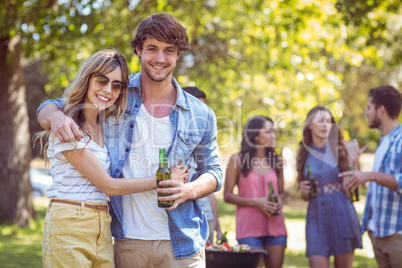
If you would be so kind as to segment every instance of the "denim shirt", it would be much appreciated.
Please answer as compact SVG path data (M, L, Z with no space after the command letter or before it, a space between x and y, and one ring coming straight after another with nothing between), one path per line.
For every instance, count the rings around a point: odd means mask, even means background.
M194 97L183 91L176 80L172 77L172 84L177 88L177 99L169 115L173 131L173 140L167 151L168 163L170 167L180 163L187 165L193 158L197 165L194 176L189 180L194 180L205 173L210 173L217 179L217 192L222 188L222 171L220 165L219 150L216 138L217 133L216 124L216 119L214 111ZM117 122L114 117L107 118L104 127L105 143L109 151L111 162L110 175L115 178L121 177L121 172L129 156L133 135L134 122L143 101L141 93L140 73L131 75L127 93L127 108L121 119ZM169 231L175 259L186 258L194 255L202 249L208 237L208 224L205 216L196 200L187 200L171 211L167 210ZM122 196L113 196L111 200L111 210L112 222L111 227L113 236L117 239L125 240L122 224ZM45 101L39 106L37 113L45 104L52 103L56 104L61 108L63 99Z

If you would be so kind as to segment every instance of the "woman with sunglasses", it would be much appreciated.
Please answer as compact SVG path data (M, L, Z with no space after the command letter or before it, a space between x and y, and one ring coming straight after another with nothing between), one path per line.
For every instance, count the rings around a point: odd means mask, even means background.
M352 268L354 257L354 249L362 247L362 243L358 217L354 208L347 196L342 179L338 177L339 172L348 171L348 156L342 133L329 110L321 106L317 106L308 112L303 128L303 136L297 158L298 183L300 188L302 200L309 201L306 219L306 255L309 259L310 268L322 268L329 267L329 256L334 255L334 264L336 268ZM316 181L317 197L310 199L309 194L312 189L307 179L308 165Z
M106 49L93 54L81 67L76 78L66 89L64 93L63 111L76 121L84 135L80 142L63 143L48 130L38 133L36 137L42 145L47 136L49 141L44 147L47 153L47 157L52 166L53 182L47 190L46 195L50 199L44 224L43 245L43 267L114 267L112 240L110 227L111 219L108 209L109 196L131 194L156 189L156 177L121 179L115 179L109 176L108 172L110 161L107 149L104 142L102 125L106 119L117 120L123 115L127 101L126 94L129 72L125 58L112 49ZM172 168L172 177L177 180L186 181L186 170L182 164Z

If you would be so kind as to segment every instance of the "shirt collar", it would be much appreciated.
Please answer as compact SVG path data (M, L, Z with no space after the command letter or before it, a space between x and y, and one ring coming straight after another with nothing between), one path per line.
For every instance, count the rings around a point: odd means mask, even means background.
M388 135L384 136L381 136L380 138L380 142L386 137L390 137L388 138L392 141L398 134L402 132L402 124L399 125L395 128L392 130L391 131Z
M175 106L179 106L184 109L189 110L189 105L188 101L183 92L183 91L178 83L174 77L173 76L171 82L175 87L177 92L177 96ZM141 78L141 72L136 74L131 74L128 88L136 88L138 89L138 93L141 98L141 81L140 76Z
M321 148L317 146L315 146L312 142L311 147L312 149L317 152L321 153L325 153L327 149L327 147L329 147L327 142L322 148L321 146Z

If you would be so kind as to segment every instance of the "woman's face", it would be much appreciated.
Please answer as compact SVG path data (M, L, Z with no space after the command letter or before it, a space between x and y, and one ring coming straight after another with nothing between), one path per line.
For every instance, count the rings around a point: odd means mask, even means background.
M108 108L113 105L119 96L122 89L118 86L123 86L121 69L118 67L111 72L107 74L96 73L91 75L85 102L92 104L95 108L99 110L103 110Z
M266 121L263 125L263 126L260 130L258 135L257 135L255 140L257 145L259 145L264 147L271 148L275 147L276 138L275 129L274 131L273 125L270 121Z
M323 110L315 113L314 117L311 124L307 127L311 130L312 137L318 139L328 139L328 137L332 127L332 119L331 114L327 111L323 111Z

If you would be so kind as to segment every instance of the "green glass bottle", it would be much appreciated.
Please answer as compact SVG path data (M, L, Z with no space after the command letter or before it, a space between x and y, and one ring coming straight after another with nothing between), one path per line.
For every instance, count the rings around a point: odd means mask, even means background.
M273 186L271 182L269 182L269 190L268 201L276 203L278 203L278 198L274 191ZM273 216L279 215L279 213L280 212L276 211L270 214Z
M310 189L309 198L312 199L317 198L318 194L316 184L316 180L313 174L312 175L311 166L309 165L307 165L307 180L309 181Z
M166 149L159 149L159 169L158 169L156 174L157 186L159 188L167 188L171 187L167 185L159 186L159 183L164 180L171 180L171 172L168 168L166 152ZM164 208L171 207L173 204L173 200L171 201L160 201L158 198L158 207ZM173 195L170 193L158 193L158 197L167 196Z
M349 191L350 201L353 202L359 201L359 192L357 187L353 192L350 188ZM353 171L354 170L353 167L350 166L349 169L349 171Z
M228 233L229 232L225 231L220 240L217 241L217 244L228 243L227 235Z

